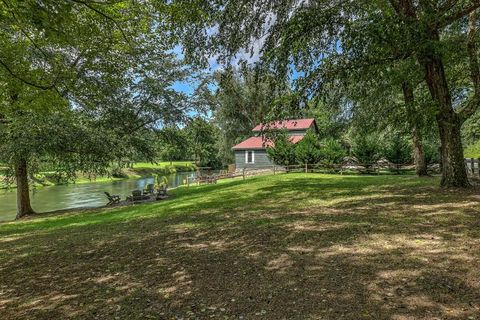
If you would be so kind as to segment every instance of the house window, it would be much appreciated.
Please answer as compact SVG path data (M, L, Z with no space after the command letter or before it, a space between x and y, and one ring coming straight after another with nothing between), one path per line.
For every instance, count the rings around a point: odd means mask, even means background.
M254 162L254 151L249 151L247 150L245 154L245 162L249 164L253 164Z

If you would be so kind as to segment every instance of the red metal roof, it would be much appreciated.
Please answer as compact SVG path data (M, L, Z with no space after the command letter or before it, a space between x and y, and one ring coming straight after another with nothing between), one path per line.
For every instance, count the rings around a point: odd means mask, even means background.
M251 137L234 146L232 149L236 150L253 149L265 149L268 147L273 147L274 143L270 140L267 139L267 140L262 137ZM288 138L291 142L295 144L302 140L304 136L292 136Z
M265 124L260 124L255 127L252 131L257 132L261 131L265 129L276 129L299 130L305 130L311 127L312 125L315 121L312 117L307 119L298 119L290 120L276 121Z

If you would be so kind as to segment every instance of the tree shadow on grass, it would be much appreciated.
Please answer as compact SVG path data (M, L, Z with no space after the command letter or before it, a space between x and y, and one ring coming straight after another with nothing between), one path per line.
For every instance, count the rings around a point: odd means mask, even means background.
M442 192L428 184L407 180L396 186L388 180L373 186L366 182L337 181L333 183L295 176L288 180L259 181L254 191L242 183L226 188L207 187L219 192L213 196L199 190L190 195L178 195L178 202L139 207L159 212L150 215L132 214L132 219L112 220L54 229L0 242L0 250L7 255L0 260L0 313L5 319L98 318L142 319L150 317L158 319L237 319L242 318L283 319L464 319L477 316L480 310L479 258L479 211L474 193L462 194ZM294 202L309 202L304 207Z

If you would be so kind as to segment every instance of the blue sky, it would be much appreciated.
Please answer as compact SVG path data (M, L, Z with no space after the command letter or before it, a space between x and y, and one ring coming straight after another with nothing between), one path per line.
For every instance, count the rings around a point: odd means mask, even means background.
M242 51L235 56L232 60L233 64L241 60L245 60L249 63L252 64L260 60L261 55L260 53L261 43L256 43L254 46L253 54L251 54L245 50ZM183 82L178 82L174 84L173 88L178 91L183 92L187 94L192 94L199 82L193 81L185 81ZM214 71L222 69L222 65L220 65L215 57L208 57L208 68L202 71L209 73L213 73ZM181 45L177 45L172 51L177 55L179 59L184 59L183 50Z
M190 80L180 82L176 82L173 86L174 90L181 92L191 95L199 83L193 79L188 79ZM217 70L221 69L221 64L220 66L215 58L208 58L209 68L202 70L207 73L212 73ZM172 51L177 55L180 60L184 58L183 50L181 45L177 45Z
M176 82L172 87L177 91L185 93L189 95L193 94L196 87L199 84L198 81L185 81L181 82ZM233 61L237 61L243 59L247 61L252 64L260 60L260 53L258 52L252 56L247 53L242 53L237 56ZM208 58L209 66L204 72L209 73L213 73L213 72L221 69L222 67L216 60L215 58ZM296 71L292 63L291 68L292 71L291 78L292 81L304 75L304 72ZM181 60L183 57L182 50L181 46L177 45L173 51Z
M173 89L177 90L175 91L183 92L190 95L193 93L195 85L185 82L178 82L173 85Z

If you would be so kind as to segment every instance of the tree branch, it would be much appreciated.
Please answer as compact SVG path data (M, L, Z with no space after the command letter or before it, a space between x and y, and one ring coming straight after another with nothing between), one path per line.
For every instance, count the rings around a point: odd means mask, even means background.
M92 6L92 3L94 3L99 4L95 2L94 2L89 2L81 0L69 0L72 2L83 5L101 16L110 21L115 25L117 29L121 32L122 36L127 43L130 44L130 41L125 33L125 32L118 22L118 21L108 15L102 11Z
M411 0L389 0L390 3L393 7L398 15L400 15L404 17L416 18L416 10L415 6L412 2Z
M0 59L0 65L4 67L9 74L13 77L22 82L33 87L43 90L50 90L54 88L56 84L55 82L49 85L41 85L31 81L25 79L13 72L13 71L4 61Z
M443 5L439 6L438 10L443 14L446 12L447 12L453 8L458 1L459 0L447 0Z
M441 18L439 22L437 22L436 27L439 28L443 28L471 13L475 11L476 9L480 8L480 0L473 0L470 4L464 7L459 10ZM453 3L452 8L454 5Z
M469 20L467 38L467 51L469 59L470 77L473 84L474 90L474 94L472 98L468 102L465 107L458 110L459 114L463 120L467 119L476 112L480 105L480 68L478 59L477 54L476 35L477 31L476 25L477 21L477 16L475 10L469 14Z
M22 34L26 37L39 52L47 59L48 55L33 39L28 33L28 32L21 27L22 22L18 19L16 14L13 8L6 0L2 0L2 1L5 5L13 18L17 23L17 26Z

